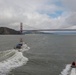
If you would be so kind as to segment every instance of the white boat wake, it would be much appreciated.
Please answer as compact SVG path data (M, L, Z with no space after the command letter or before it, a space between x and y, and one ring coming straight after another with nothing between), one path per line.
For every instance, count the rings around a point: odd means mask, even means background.
M28 59L29 58L24 57L22 52L28 50L30 48L26 49L22 49L24 50L20 49L23 51L20 51L13 49L5 51L1 51L0 54L0 75L6 75L13 69L21 66L27 63Z
M70 75L76 75L76 69L74 67L71 71Z
M28 45L24 43L22 46L22 47L19 51L23 52L29 50L31 48L27 46Z
M65 70L64 68L60 75L76 75L76 68L71 68L71 64L66 65L66 66Z

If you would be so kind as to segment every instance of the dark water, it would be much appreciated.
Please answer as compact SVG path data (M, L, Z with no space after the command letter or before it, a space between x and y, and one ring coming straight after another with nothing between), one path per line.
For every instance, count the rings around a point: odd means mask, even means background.
M26 52L24 52L24 56L28 58L29 60L26 65L21 66L23 67L19 67L17 68L12 70L10 75L57 75L61 74L61 72L65 67L66 65L71 63L71 62L76 60L76 35L59 35L43 34L32 34L28 35L21 35L23 36L17 35L11 35L5 36L7 35L1 35L0 38L0 50L7 50L12 48L18 43L19 39L20 38L22 37L25 42L26 42L29 47L30 45L30 50Z

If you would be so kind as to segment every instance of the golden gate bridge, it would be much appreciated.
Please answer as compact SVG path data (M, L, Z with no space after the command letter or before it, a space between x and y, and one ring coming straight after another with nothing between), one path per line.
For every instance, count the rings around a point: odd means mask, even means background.
M52 28L48 29L25 29L24 31L23 27L23 23L20 23L20 32L22 33L28 31L32 32L45 31L76 31L76 29L50 29Z

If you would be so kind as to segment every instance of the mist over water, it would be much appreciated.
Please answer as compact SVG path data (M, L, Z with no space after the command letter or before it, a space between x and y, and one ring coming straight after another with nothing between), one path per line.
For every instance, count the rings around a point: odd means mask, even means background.
M23 52L23 56L28 58L28 60L27 64L24 65L17 68L13 69L9 75L13 75L11 74L18 75L60 75L60 74L64 75L64 70L66 70L66 67L69 69L67 66L69 65L67 64L71 64L71 62L76 60L76 35L61 35L45 34L29 34L31 35L27 34L29 35L21 35L23 36L17 35L18 36L14 35L10 35L6 36L7 35L2 36L1 34L0 39L0 50L3 51L11 49L18 43L19 39L20 38L22 37L25 43L26 42L27 44L30 48L31 49L26 52Z

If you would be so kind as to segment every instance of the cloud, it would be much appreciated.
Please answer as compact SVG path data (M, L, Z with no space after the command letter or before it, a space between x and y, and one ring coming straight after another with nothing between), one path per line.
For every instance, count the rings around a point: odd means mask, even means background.
M74 0L0 0L0 26L5 26L17 29L19 29L18 26L19 28L19 23L22 22L23 22L24 26L24 29L28 29L29 26L30 27L38 29L44 29L48 28L49 29L64 28L68 28L72 26L76 25L75 18L76 20L76 10L75 12L76 8L75 9L76 4L75 6L76 1ZM61 5L62 3L63 5L63 6ZM53 14L54 16L54 17L52 16ZM26 27L27 25L28 27ZM59 13L60 12L62 13Z
M63 4L64 8L64 9L67 13L67 17L65 19L66 28L71 28L69 29L73 28L72 29L76 28L76 0L61 0Z
M72 11L72 12L76 11L76 7L75 9L76 5L76 0L61 0L63 4L66 8L66 10Z
M12 27L14 28L19 26L17 25L21 22L25 23L24 24L25 29L26 27L26 25L33 26L31 27L38 28L51 28L49 27L53 28L54 26L52 23L53 20L49 17L50 16L46 14L49 13L55 13L53 12L59 9L56 7L57 6L51 3L54 1L50 0L27 0L29 1L23 0L5 0L7 1L3 0L0 0L0 26L5 26L13 28ZM41 12L45 12L43 14L39 13ZM50 4L48 4L49 1Z

